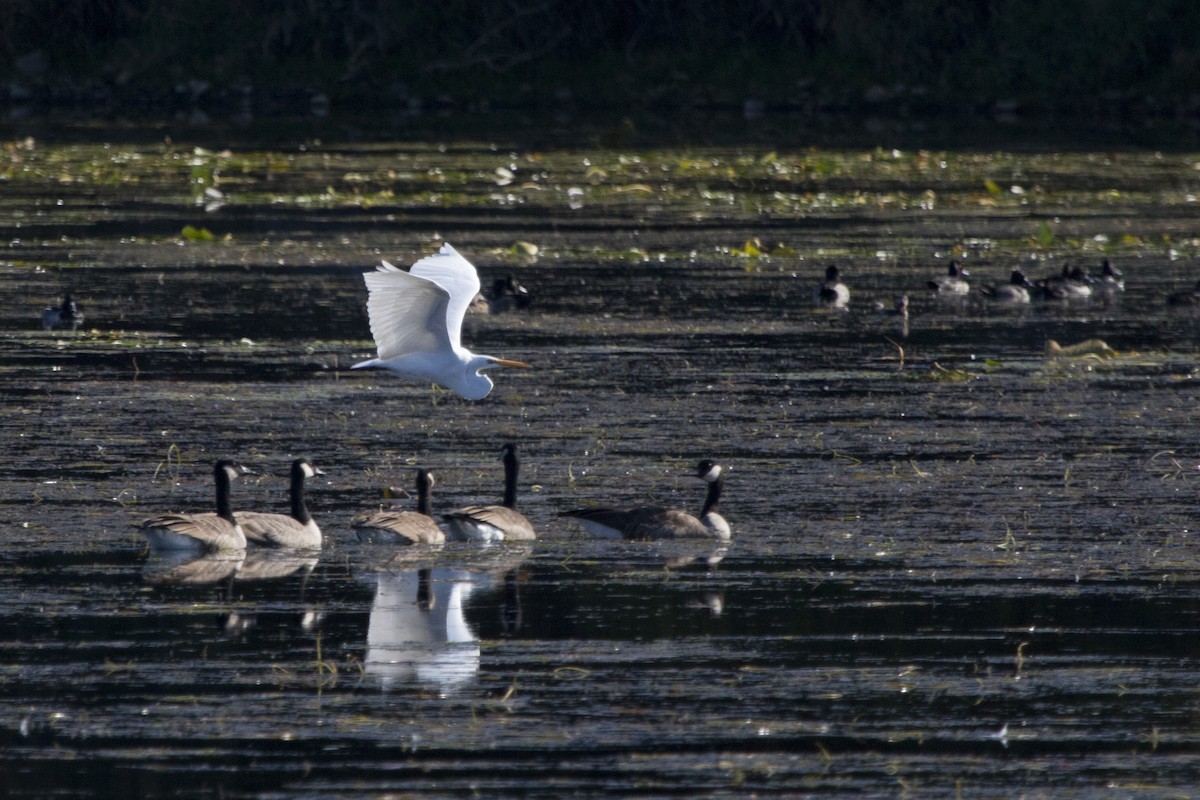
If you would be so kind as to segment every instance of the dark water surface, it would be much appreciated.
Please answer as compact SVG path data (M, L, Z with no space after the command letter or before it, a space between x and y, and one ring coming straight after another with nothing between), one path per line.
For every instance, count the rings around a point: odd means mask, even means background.
M5 469L0 470L0 794L24 797L772 796L1185 797L1200 793L1200 566L1195 539L1199 423L1196 316L1166 309L1165 294L1196 284L1198 155L1174 152L586 151L519 152L508 145L316 145L276 152L13 143L0 185L0 331ZM477 263L485 280L512 273L536 295L532 308L514 315L469 317L465 340L474 350L531 361L534 371L499 374L495 392L479 404L347 366L371 353L361 274L382 256L406 264L444 238ZM150 559L133 525L156 512L209 508L213 459L232 454L257 471L234 488L235 508L284 509L288 460L303 453L326 470L309 495L327 539L319 558L250 552L244 560L172 564ZM521 504L541 535L531 548L400 550L358 544L349 520L384 503L384 487L410 485L416 465L437 471L436 508L500 499L499 445L508 440L522 449ZM735 532L730 546L593 542L556 513L585 504L658 502L698 510L704 488L689 473L701 456L728 467L724 512ZM966 261L974 286L1003 282L1016 264L1038 278L1071 263L1096 269L1105 255L1126 273L1126 292L1080 304L1041 303L1015 311L990 307L976 291L964 305L937 302L923 287L954 256ZM813 309L810 290L828 263L841 267L854 295L847 313ZM88 318L79 332L39 331L38 312L71 288ZM1104 339L1117 355L1048 359L1045 343ZM872 308L908 292L914 309L907 327ZM215 241L188 240L183 225L210 231Z

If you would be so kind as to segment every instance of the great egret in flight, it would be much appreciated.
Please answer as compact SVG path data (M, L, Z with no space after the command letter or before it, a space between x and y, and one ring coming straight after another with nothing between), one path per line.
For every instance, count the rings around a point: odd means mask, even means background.
M499 366L530 368L528 363L484 355L476 355L461 345L461 328L466 311L481 287L475 267L447 243L436 254L419 260L406 272L385 261L376 271L363 274L369 291L368 308L371 330L378 348L378 358L354 364L353 368L384 368L406 378L437 383L470 400L482 400L490 391L494 384L482 371Z

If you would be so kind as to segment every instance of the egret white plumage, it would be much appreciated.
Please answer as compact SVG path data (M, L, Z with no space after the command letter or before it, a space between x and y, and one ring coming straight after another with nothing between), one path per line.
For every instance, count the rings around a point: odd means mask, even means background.
M483 399L495 385L482 371L499 366L531 368L524 362L473 353L461 345L461 327L468 307L481 288L476 268L447 243L436 254L419 260L406 272L385 261L376 271L363 274L369 291L368 306L370 325L379 353L377 358L355 364L352 368L384 368L404 378L437 383L470 400Z

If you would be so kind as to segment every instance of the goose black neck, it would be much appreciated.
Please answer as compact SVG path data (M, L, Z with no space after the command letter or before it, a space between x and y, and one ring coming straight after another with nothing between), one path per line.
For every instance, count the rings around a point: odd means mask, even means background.
M513 449L509 448L504 451L505 481L505 489L502 505L511 509L516 509L517 483L519 464L516 454Z
M231 479L227 470L222 464L214 468L214 475L216 487L216 511L218 516L233 523L235 519L232 510L230 495L231 491Z
M707 493L706 500L702 510L702 516L716 510L718 506L723 486L723 476L718 476L715 480L709 483Z
M431 489L429 476L420 470L417 475L416 483L418 496L417 508L417 512L426 516L431 516L430 511L430 495Z
M305 500L305 476L303 466L298 464L293 466L291 474L290 498L291 504L291 517L306 525L311 519Z

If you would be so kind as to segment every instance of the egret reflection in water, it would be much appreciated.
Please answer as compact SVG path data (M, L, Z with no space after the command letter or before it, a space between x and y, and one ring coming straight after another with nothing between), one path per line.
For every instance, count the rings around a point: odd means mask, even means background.
M438 567L395 573L379 573L369 619L366 672L377 677L385 690L413 682L437 687L441 693L448 694L473 678L480 666L479 639L464 616L464 605L484 575L463 569Z

